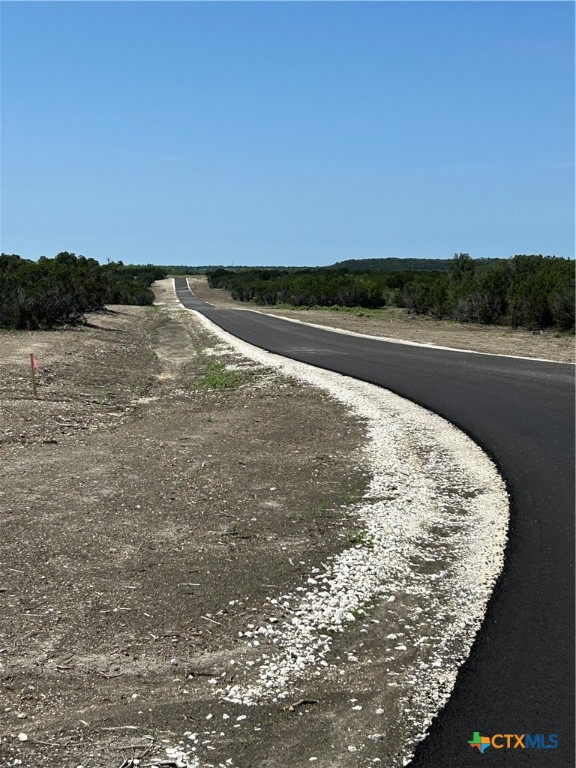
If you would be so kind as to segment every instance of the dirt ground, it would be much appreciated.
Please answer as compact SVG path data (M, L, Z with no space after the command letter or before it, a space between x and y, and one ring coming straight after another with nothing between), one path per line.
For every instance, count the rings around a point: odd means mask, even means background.
M378 310L366 310L363 316L344 311L324 310L290 310L259 306L254 306L231 299L229 292L219 289L210 289L204 276L190 278L190 284L197 296L219 307L254 308L267 313L338 329L364 334L482 352L543 359L561 362L576 362L576 347L573 335L561 335L551 331L534 333L522 329L459 323L447 320L439 321L429 317L410 315L401 309L389 308Z

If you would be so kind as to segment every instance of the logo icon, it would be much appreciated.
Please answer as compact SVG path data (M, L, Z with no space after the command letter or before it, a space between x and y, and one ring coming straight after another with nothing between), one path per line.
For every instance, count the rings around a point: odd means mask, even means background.
M554 749L558 748L558 734L552 733L547 735L540 733L532 734L528 733L520 734L512 734L508 733L504 734L497 733L491 736L481 736L478 731L474 731L472 740L467 741L470 746L477 749L479 753L484 754L485 750L490 746L497 750L504 749Z
M468 742L472 748L477 748L479 752L483 754L488 747L491 746L491 742L490 737L481 736L479 732L473 732L473 739Z

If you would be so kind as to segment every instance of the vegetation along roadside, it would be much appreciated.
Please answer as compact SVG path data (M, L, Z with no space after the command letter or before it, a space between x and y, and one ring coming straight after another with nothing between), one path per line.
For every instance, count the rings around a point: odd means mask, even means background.
M433 271L374 271L351 271L347 268L291 271L254 269L238 271L218 269L208 273L210 287L228 289L235 300L271 306L354 308L378 309L386 306L402 308L412 314L488 325L493 324L538 330L551 328L561 332L574 332L574 291L575 277L574 262L568 259L535 255L519 255L507 260L473 260L468 254L461 253L455 255L448 269Z

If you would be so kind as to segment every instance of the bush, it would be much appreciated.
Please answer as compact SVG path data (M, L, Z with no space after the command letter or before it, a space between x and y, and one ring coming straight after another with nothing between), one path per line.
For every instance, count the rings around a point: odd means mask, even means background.
M537 255L518 255L511 259L473 260L467 253L456 254L448 271L360 272L328 269L300 270L243 269L238 271L219 269L208 274L210 286L228 289L234 299L266 305L285 305L297 307L379 308L387 305L401 307L414 314L485 324L505 324L533 329L550 327L565 331L574 330L574 262L567 259Z
M63 325L74 325L84 322L85 313L101 309L107 304L152 304L154 297L149 287L152 282L165 276L163 268L151 266L125 266L121 263L112 263L102 266L96 260L61 251L53 260L42 256L37 262L24 259L17 255L1 254L0 259L0 327L16 329L40 329Z

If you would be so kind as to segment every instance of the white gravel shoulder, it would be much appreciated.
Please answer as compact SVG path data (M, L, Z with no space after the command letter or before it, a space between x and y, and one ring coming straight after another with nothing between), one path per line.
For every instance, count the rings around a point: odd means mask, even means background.
M193 312L204 326L239 354L329 393L367 424L366 467L372 479L364 499L354 510L361 522L363 540L332 559L328 570L320 570L308 579L308 585L286 595L270 595L269 602L290 619L274 619L244 634L248 661L238 660L236 683L218 692L225 700L246 705L282 700L298 689L298 682L305 676L322 677L335 667L329 656L332 633L346 630L367 606L380 606L380 610L407 617L401 620L401 631L388 635L386 651L391 676L382 682L402 705L404 734L400 757L390 768L409 764L414 747L424 737L433 718L450 696L460 664L465 660L482 621L488 600L503 565L509 514L508 497L503 480L486 454L468 437L444 419L382 388L270 353L246 343L220 329L201 314Z

